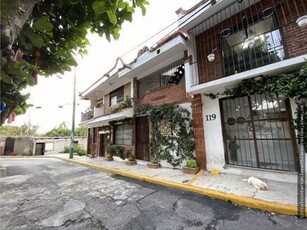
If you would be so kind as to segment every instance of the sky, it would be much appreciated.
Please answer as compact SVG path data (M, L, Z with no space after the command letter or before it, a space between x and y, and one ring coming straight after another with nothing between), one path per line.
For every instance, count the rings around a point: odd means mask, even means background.
M87 49L89 54L78 60L78 66L76 69L76 101L75 126L77 127L81 120L81 112L84 112L89 106L89 101L81 100L78 96L79 92L83 92L95 81L112 68L117 57L122 57L127 64L137 57L137 51L145 46L151 47L151 46L176 25L177 16L175 12L178 8L188 9L199 2L201 0L149 0L150 5L147 8L146 16L142 16L141 11L138 9L134 15L132 23L126 22L122 27L119 40L108 42L105 37L100 37L94 34L88 34L88 38L91 44ZM55 75L48 77L39 76L37 85L27 88L24 92L29 92L31 96L27 103L33 104L33 107L29 108L25 114L17 116L15 121L9 125L19 126L25 123L29 122L33 125L39 125L38 133L42 134L58 126L64 122L70 128L72 124L73 102L73 82L74 68L71 72L67 72L63 75ZM167 27L169 29L158 33ZM172 23L173 27L168 27Z

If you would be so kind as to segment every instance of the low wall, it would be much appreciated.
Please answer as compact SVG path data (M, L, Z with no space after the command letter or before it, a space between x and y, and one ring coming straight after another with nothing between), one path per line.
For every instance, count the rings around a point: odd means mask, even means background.
M44 155L48 155L57 154L61 152L63 152L65 147L70 145L70 137L59 138L53 137L49 137L51 138L35 138L34 141L34 145L36 146L39 144L44 144ZM75 137L74 140L76 142L80 145L84 147L86 151L87 145L87 138L85 137ZM36 148L34 148L34 154Z
M0 137L0 155L48 155L57 154L63 152L65 147L70 145L70 137L60 137L62 138L54 137ZM87 147L87 137L74 137L74 141L86 149ZM5 141L10 138L10 141ZM6 148L6 152L4 151Z
M18 155L32 155L33 145L34 145L32 137L15 137L14 148L14 153L16 153Z

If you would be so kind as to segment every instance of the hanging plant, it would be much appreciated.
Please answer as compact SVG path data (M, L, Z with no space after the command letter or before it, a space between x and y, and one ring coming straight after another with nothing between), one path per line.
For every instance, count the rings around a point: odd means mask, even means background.
M150 150L153 157L155 159L158 161L165 160L173 166L175 167L180 165L185 159L195 159L193 154L195 146L194 139L194 134L192 126L192 121L190 117L190 112L182 107L170 104L165 104L158 106L152 107L150 111L149 118L152 123L152 139L150 143Z
M132 99L127 97L126 96L125 100L111 107L110 108L110 113L115 113L119 112L124 109L127 108L133 107L132 106Z

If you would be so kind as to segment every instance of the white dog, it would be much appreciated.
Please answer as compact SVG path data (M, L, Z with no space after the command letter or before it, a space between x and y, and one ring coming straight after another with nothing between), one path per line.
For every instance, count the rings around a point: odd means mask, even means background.
M257 178L253 177L249 177L248 179L243 179L243 180L248 182L248 183L252 185L259 190L268 190L268 185L264 182Z

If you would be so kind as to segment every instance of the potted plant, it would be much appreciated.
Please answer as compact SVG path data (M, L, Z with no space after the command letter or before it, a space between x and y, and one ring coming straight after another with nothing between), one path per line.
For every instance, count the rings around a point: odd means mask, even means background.
M110 153L106 153L105 158L106 161L113 161L113 155Z
M152 160L151 161L147 163L147 167L150 168L154 169L159 168L160 168L160 164L159 164L158 160L154 159Z
M195 159L189 159L188 161L187 159L186 166L184 166L182 170L184 174L185 173L190 174L196 174L199 170L199 166L198 168L197 163Z
M126 156L127 160L125 161L126 165L133 165L137 164L137 163L134 156L129 152L127 152Z
M121 146L112 144L108 144L106 148L107 152L105 159L106 158L107 158L108 155L108 158L112 158L110 157L111 155L113 159L113 156L117 156L121 158L122 159L124 159L123 154L124 156L122 149L122 147Z

